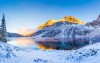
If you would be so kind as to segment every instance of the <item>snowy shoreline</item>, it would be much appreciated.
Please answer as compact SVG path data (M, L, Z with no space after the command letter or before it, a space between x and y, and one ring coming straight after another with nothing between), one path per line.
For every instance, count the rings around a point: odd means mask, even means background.
M100 43L92 44L94 45L89 45L79 49L75 50L42 50L38 49L40 50L30 49L23 49L16 47L13 46L5 43L1 43L0 41L0 63L100 63L98 62L100 59Z

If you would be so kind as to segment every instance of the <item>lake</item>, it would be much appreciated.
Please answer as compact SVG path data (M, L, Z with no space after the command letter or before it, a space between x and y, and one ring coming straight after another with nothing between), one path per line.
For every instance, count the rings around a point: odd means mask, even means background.
M85 39L81 38L83 39L77 39L73 40L71 39L69 40L65 38L35 38L25 37L21 37L19 38L8 38L9 40L7 43L11 44L18 47L28 48L41 49L46 50L44 49L49 49L50 50L55 49L60 50L58 49L63 50L68 50L77 49L84 46L89 44L89 41Z
M8 42L7 43L18 47L27 48L38 48L36 44L36 43L33 38L24 37L20 37L18 38L8 38Z

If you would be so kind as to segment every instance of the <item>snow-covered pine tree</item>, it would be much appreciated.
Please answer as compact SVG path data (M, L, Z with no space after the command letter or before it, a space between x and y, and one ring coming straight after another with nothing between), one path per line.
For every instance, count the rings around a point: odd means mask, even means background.
M7 42L6 36L7 38L7 33L6 26L4 12L3 15L1 22L1 41L3 42Z

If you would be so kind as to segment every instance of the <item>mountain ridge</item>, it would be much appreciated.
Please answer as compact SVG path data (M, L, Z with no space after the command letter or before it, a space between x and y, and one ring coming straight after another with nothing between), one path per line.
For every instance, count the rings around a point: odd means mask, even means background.
M63 21L75 24L84 24L86 23L72 16L66 16L58 20L55 20L51 19L44 23L40 25L37 29L40 29L45 27L54 25L56 22L65 22Z
M85 24L85 22L83 22L80 20L72 16L66 16L58 20L58 22L63 22L63 21L72 23L81 24Z
M46 27L46 26L50 26L56 23L56 20L51 19L46 22L40 25L37 29L40 29Z
M100 14L97 19L91 22L86 23L79 20L71 16L66 16L58 20L56 20L56 21L53 25L47 26L42 27L44 28L40 28L40 29L36 31L32 34L29 36L38 37L63 37L61 36L65 37L64 36L66 37L68 35L69 36L75 34L77 35L75 36L83 37L81 36L86 37L91 37L91 33L93 38L95 35L96 34L92 34L92 32L97 34L100 34L99 32L97 33L95 33L97 32L93 30L97 30L100 29L99 27L100 25ZM73 20L72 22L68 22L70 21ZM66 20L70 20L68 21Z

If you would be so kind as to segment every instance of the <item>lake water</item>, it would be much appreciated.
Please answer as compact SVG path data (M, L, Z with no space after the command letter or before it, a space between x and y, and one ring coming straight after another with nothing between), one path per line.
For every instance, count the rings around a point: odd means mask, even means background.
M23 37L19 37L21 38L8 38L9 41L6 43L8 43L15 46L19 47L28 48L38 48L38 45L37 47L36 43L33 38Z
M88 41L86 39L82 40L84 39L79 39L71 40L73 39L69 40L65 38L33 38L25 37L22 37L18 38L9 38L9 41L7 43L11 44L18 47L30 48L39 49L44 49L42 50L47 49L51 49L49 50L54 49L60 50L58 49L64 50L68 50L77 49L84 46L88 44Z

